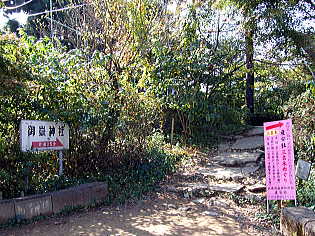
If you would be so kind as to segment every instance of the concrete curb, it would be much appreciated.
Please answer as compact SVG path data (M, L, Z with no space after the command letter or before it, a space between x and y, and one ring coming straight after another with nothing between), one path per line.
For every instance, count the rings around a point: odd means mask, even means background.
M105 199L108 193L108 184L101 182L96 182L92 183L84 184L78 186L50 193L29 196L7 200L0 200L0 224L6 223L11 219L31 219L34 217L44 215L49 215L60 212L67 207L86 206L91 205L89 204L100 202Z
M14 200L3 200L1 201L0 202L0 222L1 224L5 223L10 219L15 218L16 214L15 213L15 207Z

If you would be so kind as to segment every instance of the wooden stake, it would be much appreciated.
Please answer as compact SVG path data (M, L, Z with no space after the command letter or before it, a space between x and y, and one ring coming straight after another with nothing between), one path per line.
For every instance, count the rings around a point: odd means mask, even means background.
M63 174L63 155L62 151L59 151L59 176L62 176Z
M172 117L171 126L171 148L173 144L174 130L174 117Z

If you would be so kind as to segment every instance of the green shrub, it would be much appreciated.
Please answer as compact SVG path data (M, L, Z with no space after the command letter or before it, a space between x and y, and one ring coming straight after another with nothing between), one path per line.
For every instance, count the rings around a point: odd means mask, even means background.
M295 98L291 99L286 107L285 106L286 117L292 119L293 123L294 145L295 143L296 154L297 158L307 160L311 162L315 162L315 99L314 94L312 94L311 90L307 90L306 92Z
M88 52L79 50L67 51L60 46L56 47L48 39L38 40L28 37L22 33L20 39L13 36L0 36L0 105L1 109L0 118L0 190L5 198L17 197L23 191L28 194L51 191L90 180L120 168L124 165L131 166L143 159L147 154L147 139L159 125L160 107L158 100L148 94L141 92L130 82L132 78L138 76L139 71L129 71L129 67L120 72L108 70L109 57L97 51L87 59ZM68 123L70 127L70 150L64 152L64 178L55 177L58 173L58 159L55 152L30 153L22 153L19 149L19 124L22 119L26 119L60 121Z
M297 198L300 204L308 207L312 207L315 208L315 171L313 170L310 175L309 179L307 181L301 180L299 180L297 191Z
M141 197L144 193L154 190L156 184L162 180L168 175L172 173L176 170L176 165L186 156L168 153L156 147L151 149L142 160L133 161L125 164L117 168L98 177L98 180L107 182L109 187L109 192L108 201L113 202L122 203L128 199L137 199Z

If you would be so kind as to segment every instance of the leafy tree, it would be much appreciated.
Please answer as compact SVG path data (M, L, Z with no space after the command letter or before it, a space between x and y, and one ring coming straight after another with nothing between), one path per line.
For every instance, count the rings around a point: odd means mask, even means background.
M243 97L238 95L242 86L242 82L235 74L243 67L242 58L239 47L241 43L237 40L226 37L222 37L221 30L221 22L216 22L217 18L210 6L206 5L201 8L193 5L189 9L187 17L183 17L181 24L170 33L168 44L165 45L156 39L152 49L153 65L151 76L146 84L146 90L153 93L162 100L165 108L170 109L175 112L179 120L185 140L197 134L201 130L205 131L224 128L227 124L239 124L243 117L241 109ZM218 24L220 29L215 32L215 38L207 26ZM233 94L235 99L232 101Z
M84 24L85 17L88 17L87 12L82 1L64 0L52 1L52 6L50 6L50 0L45 0L43 1L35 0L23 5L22 3L16 2L16 6L4 10L8 14L23 11L29 15L27 23L23 28L30 35L32 35L38 38L53 37L58 39L66 46L70 49L73 48L80 48L83 44L81 29ZM17 28L21 27L17 21L16 26L10 29L11 32L17 32ZM48 13L51 7L56 12ZM79 5L83 5L80 7L74 7Z
M297 48L303 48L309 57L313 60L314 54L313 49L313 37L311 31L305 32L298 31L297 29L303 30L303 22L297 22L294 14L301 12L306 9L310 10L305 18L310 19L314 18L314 5L309 1L267 1L259 0L257 1L216 1L216 5L221 7L232 6L236 7L241 10L244 21L243 26L245 30L246 54L246 62L247 72L246 79L247 83L246 90L246 95L247 107L252 114L254 110L253 102L254 104L254 72L253 68L254 46L254 38L261 39L265 44L267 40L274 39L278 47L286 41L286 49L292 47L287 44L288 42L292 42ZM303 38L306 40L299 40Z

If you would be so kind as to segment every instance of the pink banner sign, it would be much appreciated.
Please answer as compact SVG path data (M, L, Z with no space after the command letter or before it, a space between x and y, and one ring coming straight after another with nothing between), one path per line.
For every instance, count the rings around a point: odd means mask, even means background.
M294 151L293 147L292 124L292 120L282 120L280 121L268 122L264 123L264 134L265 156L266 181L267 195L267 200L296 200L296 190L294 166Z

